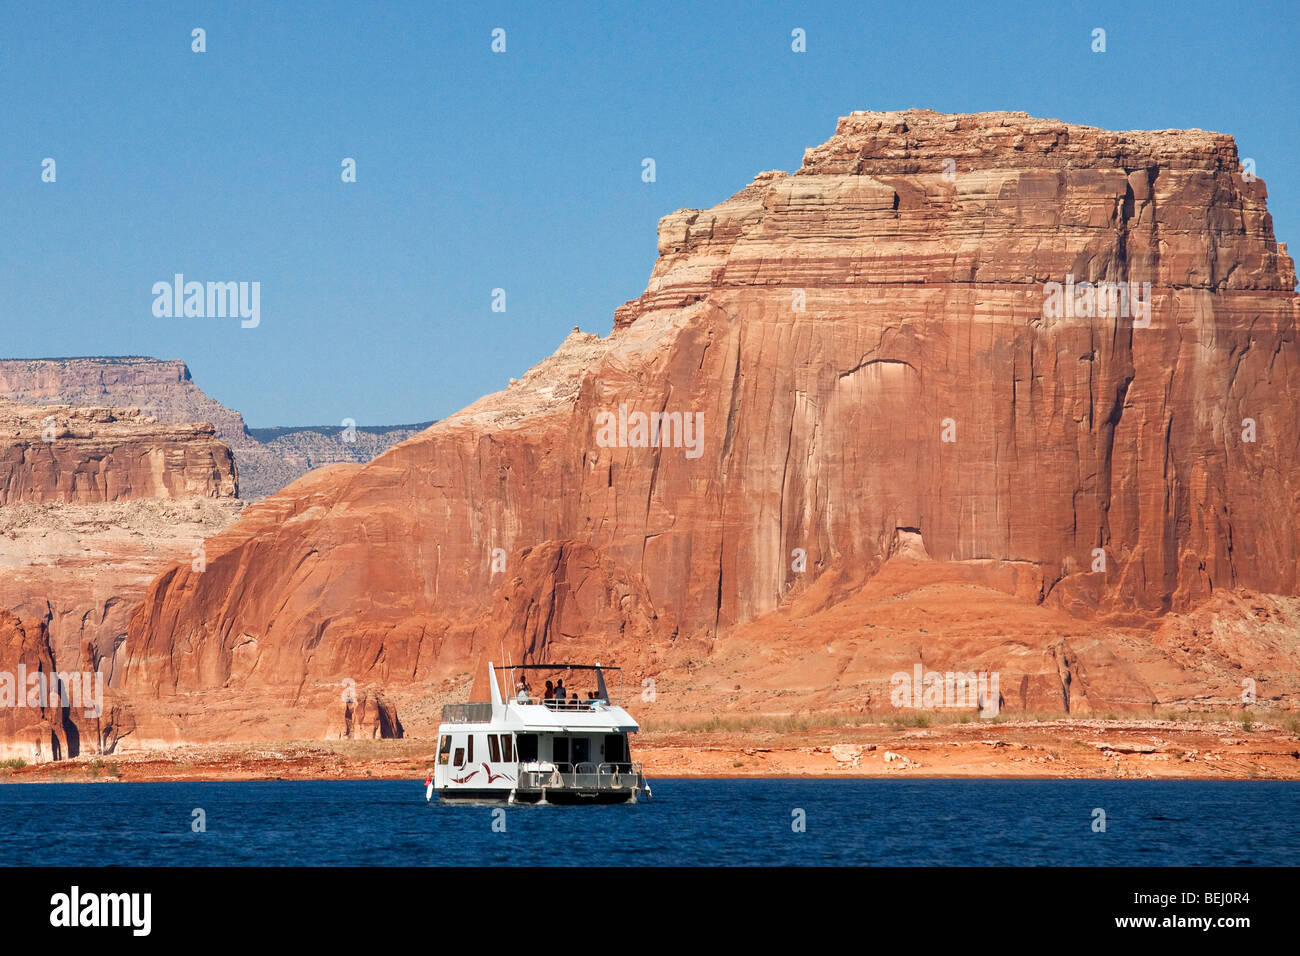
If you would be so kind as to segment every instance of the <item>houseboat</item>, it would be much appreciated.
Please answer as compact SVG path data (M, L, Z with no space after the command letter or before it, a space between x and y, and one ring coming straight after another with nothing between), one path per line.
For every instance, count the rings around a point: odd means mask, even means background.
M432 790L438 793L440 802L463 800L515 803L631 803L653 796L637 762L632 762L628 736L638 731L638 724L621 705L621 671L600 665L530 664L505 667L506 691L499 685L496 668L488 663L490 701L443 706ZM606 681L607 672L619 674L620 689L612 695ZM558 681L545 680L546 690L536 686L548 675L555 675Z

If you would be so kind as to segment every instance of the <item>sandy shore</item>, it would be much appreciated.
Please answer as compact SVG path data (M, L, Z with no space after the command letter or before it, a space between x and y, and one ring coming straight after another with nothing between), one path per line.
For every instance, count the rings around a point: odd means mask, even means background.
M1245 730L1240 724L1149 720L1061 720L954 724L925 728L902 728L882 723L794 732L762 731L662 731L637 734L633 752L650 777L897 777L1231 779L1300 779L1300 735L1264 723ZM434 742L424 739L315 741L251 744L187 744L165 749L22 766L0 765L0 782L185 781L289 779L421 779L430 771Z

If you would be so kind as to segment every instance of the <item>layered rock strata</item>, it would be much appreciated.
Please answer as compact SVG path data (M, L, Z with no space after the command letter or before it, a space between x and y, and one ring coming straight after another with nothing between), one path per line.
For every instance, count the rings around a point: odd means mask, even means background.
M237 488L237 475L231 450L216 438L214 426L206 424L163 424L135 409L57 406L25 406L0 400L0 506L24 503L49 504L90 504L148 498L234 498Z

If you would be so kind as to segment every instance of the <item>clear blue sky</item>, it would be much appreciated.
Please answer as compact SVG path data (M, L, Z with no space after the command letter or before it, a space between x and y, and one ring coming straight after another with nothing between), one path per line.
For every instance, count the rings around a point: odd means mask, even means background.
M201 387L257 425L411 422L446 416L547 356L573 326L607 334L617 305L640 294L655 259L657 219L676 208L715 205L767 168L797 169L804 148L829 138L838 117L855 109L1024 110L1031 114L1116 129L1195 127L1231 133L1268 185L1278 237L1300 251L1300 134L1297 125L1300 4L1292 3L899 4L613 3L24 3L2 0L0 15L0 357L138 354L185 359ZM193 279L261 281L261 326L245 330L233 319L155 319L151 286L177 272ZM340 182L342 158L358 160L358 183ZM193 27L207 29L207 53L190 52ZM791 29L807 30L807 53L791 53ZM507 313L491 312L491 290L506 288ZM507 53L489 50L494 27L507 30ZM44 157L57 160L57 183L40 182ZM1092 54L1090 32L1107 30L1107 53ZM641 182L642 158L656 159L657 183Z

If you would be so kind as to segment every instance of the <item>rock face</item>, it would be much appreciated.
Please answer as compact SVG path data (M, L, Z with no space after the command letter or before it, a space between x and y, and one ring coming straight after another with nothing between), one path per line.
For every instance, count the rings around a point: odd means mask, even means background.
M215 428L206 424L165 425L143 415L138 409L56 406L25 406L0 400L0 506L22 503L100 503L146 498L235 497L238 482L230 449L215 437Z
M18 618L8 612L0 611L0 660L13 669L7 672L8 688L4 677L0 677L0 751L5 758L36 759L46 755L51 759L60 759L69 755L68 733L64 723L60 697L37 692L29 706L27 673L43 676L55 671L42 627L29 634Z
M0 400L0 752L30 760L56 759L112 747L133 729L128 715L110 690L116 651L125 635L129 611L155 576L177 559L192 560L205 535L231 523L242 503L235 499L237 479L233 456L208 424L162 424L135 409L20 405ZM24 675L62 675L30 704ZM75 688L70 705L57 692L57 687ZM96 699L82 703L83 689Z
M110 712L109 697L89 662L78 662L76 667L56 668L43 624L24 624L17 616L0 610L0 657L7 669L0 673L0 756L38 762L79 756L83 749L96 753L104 748L103 734L108 736L110 749L117 739L116 710Z
M0 399L36 405L120 406L136 408L164 423L210 422L215 426L218 437L233 449L240 469L240 496L254 501L273 493L313 468L337 462L364 462L431 423L385 427L335 428L308 427L248 430L241 414L218 403L197 387L185 362L127 355L123 357L0 360Z
M79 667L87 658L91 669L102 673L107 686L115 679L113 668L117 648L125 637L132 609L159 573L178 560L193 564L199 559L204 540L235 521L243 502L230 498L196 498L192 499L146 499L90 505L44 504L8 505L0 509L0 608L13 613L29 627L43 627L51 654L60 667ZM0 671L17 665L0 656Z
M1285 618L1300 575L1300 309L1293 261L1274 239L1262 181L1243 181L1232 138L1202 131L1110 132L1011 113L948 115L919 111L850 114L794 175L770 171L713 210L681 210L660 221L659 258L645 294L620 308L608 339L576 332L524 378L360 466L314 474L255 507L210 543L205 573L178 565L156 581L132 620L122 667L124 689L156 700L151 735L182 738L193 692L324 688L349 679L419 696L434 682L476 673L481 658L601 657L629 665L633 674L712 703L779 711L887 698L890 674L914 665L1000 670L1007 704L1070 710L1236 699L1240 672L1198 669L1161 623L1252 591ZM1278 693L1296 691L1296 648L1251 663ZM305 703L281 729L312 732L328 719Z

